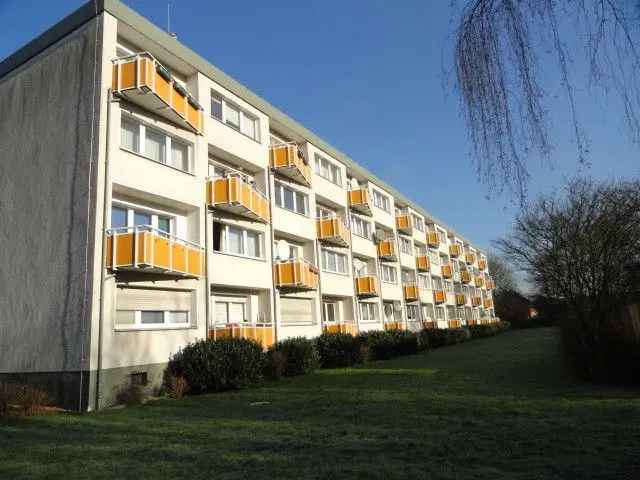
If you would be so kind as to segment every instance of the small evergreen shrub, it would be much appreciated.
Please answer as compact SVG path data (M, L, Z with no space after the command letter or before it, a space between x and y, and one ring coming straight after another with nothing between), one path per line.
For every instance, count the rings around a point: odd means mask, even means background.
M223 338L215 340L207 339L195 342L186 346L171 358L168 365L169 372L176 377L184 377L192 392L196 393L221 391L240 388L261 382L263 378L263 370L264 358L262 348L258 343L251 340L240 338Z
M389 333L393 339L394 347L394 356L399 356L415 354L418 350L418 339L416 334L412 332L404 330L390 330Z
M471 335L468 329L464 328L451 328L449 329L424 329L420 334L421 336L431 348L437 348L442 346L458 344L471 338Z
M433 330L431 329L421 329L417 334L418 351L423 351L428 349L431 348L429 330Z
M418 352L418 342L417 335L411 332L402 330L388 330L386 331L372 331L359 335L358 339L361 344L366 345L368 352L368 360L386 360L398 356L412 354Z
M360 341L355 337L349 334L341 333L324 333L316 339L316 346L319 356L321 368L332 368L347 367L362 361L362 353Z
M181 399L187 394L190 389L189 385L187 381L183 376L179 376L169 375L165 385L167 393L170 397L177 399Z
M286 367L286 362L287 360L285 356L282 352L275 350L270 350L265 353L264 370L264 376L268 378L275 379L281 378L284 374Z
M311 340L304 337L296 337L280 341L273 345L269 350L268 355L274 355L270 352L278 352L285 357L283 376L293 376L311 373L319 367L319 357L314 340Z

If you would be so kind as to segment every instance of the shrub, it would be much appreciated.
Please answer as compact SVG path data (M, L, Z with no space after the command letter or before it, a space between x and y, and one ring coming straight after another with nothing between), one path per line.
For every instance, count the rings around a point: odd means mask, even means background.
M359 335L358 339L361 344L366 345L368 352L368 360L384 360L392 358L396 356L412 354L418 352L418 340L417 335L411 332L402 330L389 330L387 331L373 331L364 333Z
M276 379L281 378L284 374L287 360L285 356L282 352L274 350L270 350L265 353L264 370L264 375L269 378Z
M418 350L418 339L416 334L412 332L404 330L390 330L389 333L393 339L394 347L394 355L396 356L416 354Z
M346 367L362 361L362 353L360 341L355 337L349 334L341 333L324 333L316 339L316 347L318 351L321 368L333 368Z
M19 414L30 416L42 413L49 402L48 394L44 391L29 385L20 384L0 383L0 416L7 415L14 411Z
M319 365L319 356L314 341L303 337L296 337L280 341L273 345L269 350L268 355L275 355L270 352L278 352L285 357L283 375L288 376L293 376L306 374L315 371Z
M458 344L471 338L471 335L468 329L464 328L452 328L450 329L424 329L420 334L424 341L432 348L437 348L442 346Z
M509 328L511 322L501 321L496 323L475 325L466 328L470 331L471 338L480 338L492 336L497 334Z
M176 377L180 376L184 378L194 393L223 391L243 387L261 382L263 377L263 365L264 361L262 347L257 343L251 340L239 338L223 338L214 340L210 339L203 340L187 345L170 359L168 366L169 372Z
M183 376L178 376L170 375L166 383L166 389L169 396L176 399L181 399L190 389L188 382Z
M128 384L120 388L116 395L116 400L117 404L129 406L137 405L142 404L145 396L142 386L133 384Z
M433 329L422 329L417 333L418 351L422 351L426 350L431 347L430 342L430 333L429 331Z

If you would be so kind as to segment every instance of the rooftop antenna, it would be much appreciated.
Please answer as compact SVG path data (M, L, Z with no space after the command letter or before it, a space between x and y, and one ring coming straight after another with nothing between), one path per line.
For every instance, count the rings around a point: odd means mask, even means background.
M171 3L169 0L167 3L167 31L171 37L176 38L177 38L177 34L176 33L171 31L171 26L170 21L171 17L170 16L171 7Z

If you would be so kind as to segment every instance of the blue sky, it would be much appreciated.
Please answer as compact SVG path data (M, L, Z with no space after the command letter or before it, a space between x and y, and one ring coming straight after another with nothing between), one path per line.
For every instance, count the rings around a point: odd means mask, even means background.
M506 197L487 200L487 188L478 182L469 155L470 147L457 100L442 71L451 64L452 12L448 1L404 0L398 3L381 0L325 0L319 3L282 0L275 2L212 2L208 0L172 0L172 28L182 42L400 190L482 247L490 246L490 241L508 232L516 209ZM597 178L628 177L640 174L639 150L628 139L619 107L614 100L595 97L580 81L580 67L576 65L577 95L582 124L590 139L591 174ZM85 2L81 0L0 0L0 59L7 56ZM553 190L578 169L565 105L560 101L551 105L556 143L551 166L533 158L530 166L532 195ZM161 27L166 27L166 0L125 0L127 4Z

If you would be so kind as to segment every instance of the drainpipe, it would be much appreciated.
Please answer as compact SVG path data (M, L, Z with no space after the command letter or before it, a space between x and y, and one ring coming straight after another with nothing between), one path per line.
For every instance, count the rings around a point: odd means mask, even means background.
M272 204L273 200L272 187L272 181L271 168L267 166L266 175L266 181L268 192L268 198L270 221L268 227L270 238L270 246L271 256L268 260L271 270L271 279L272 313L274 332L274 343L279 340L278 333L277 308L276 304L277 300L277 296L273 270L274 264L273 260L274 254L273 250L274 248L273 215L273 211Z
M354 274L353 257L353 234L351 230L351 224L350 217L349 208L347 205L347 209L345 215L345 222L347 222L349 227L349 236L350 234L349 243L349 257L351 261L351 266L352 285L354 289L354 294L352 297L352 311L353 317L356 325L356 329L360 334L360 323L358 303L358 298L355 284L356 278Z
M314 243L315 249L315 256L318 261L318 266L317 264L318 272L318 294L320 306L320 317L321 335L324 331L324 311L322 295L322 277L320 241L317 238Z
M105 285L107 277L106 272L106 231L105 224L109 207L110 166L109 156L110 148L110 137L111 103L118 100L112 100L112 93L109 87L107 94L106 133L105 166L103 192L102 237L101 276L100 285L99 318L98 324L97 359L95 399L95 405L96 411L99 407L101 371L102 367L103 331L105 300Z

